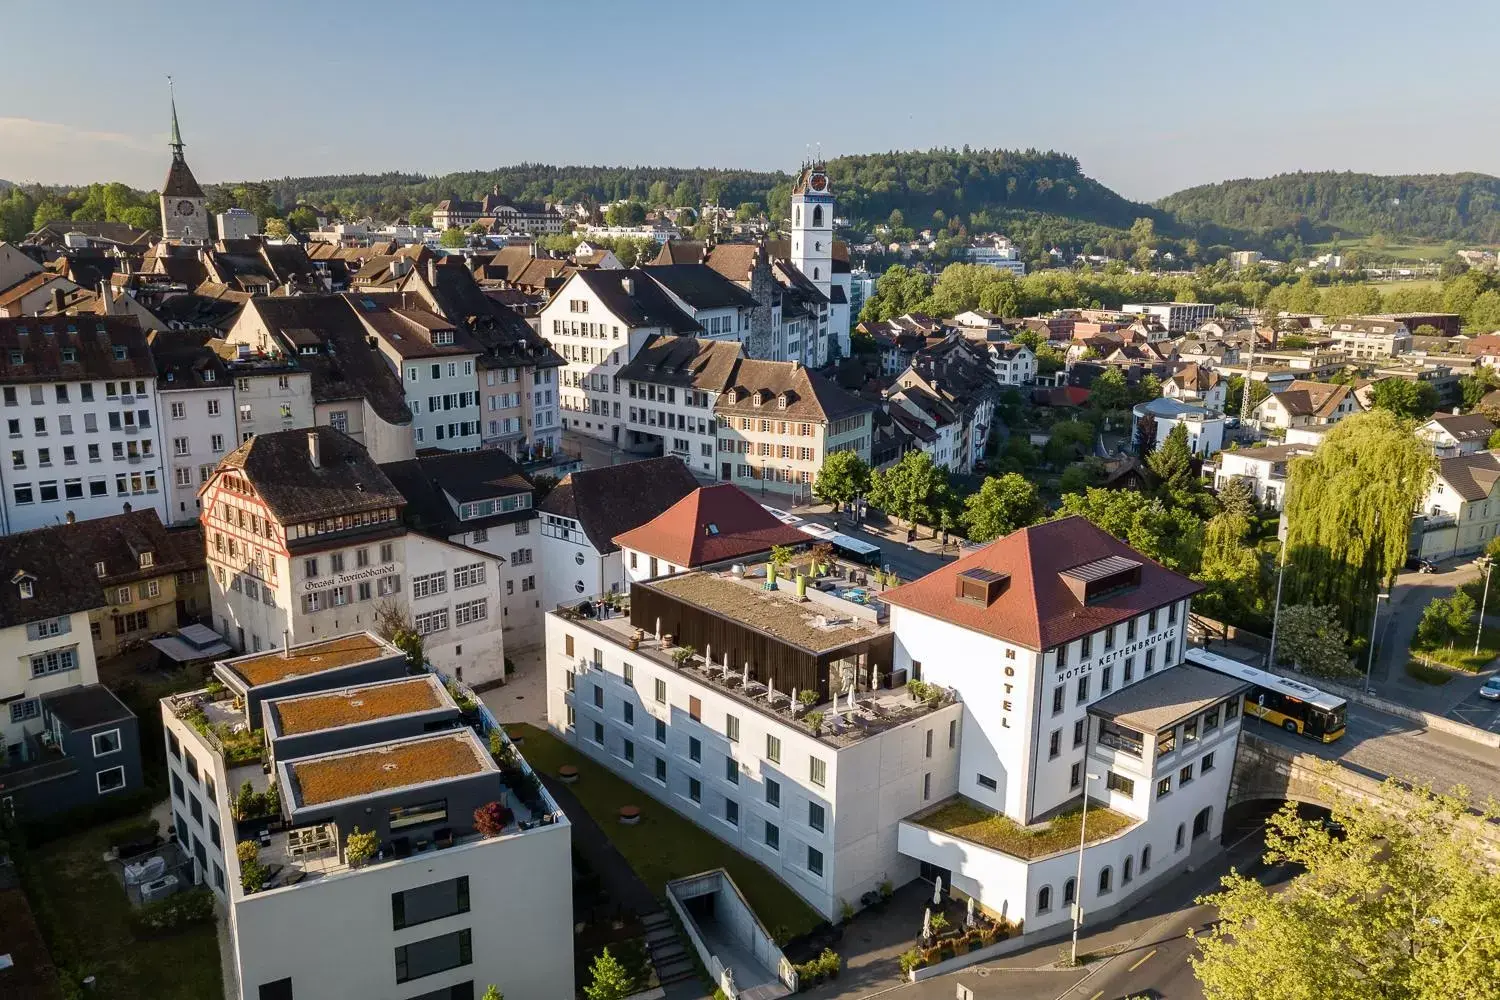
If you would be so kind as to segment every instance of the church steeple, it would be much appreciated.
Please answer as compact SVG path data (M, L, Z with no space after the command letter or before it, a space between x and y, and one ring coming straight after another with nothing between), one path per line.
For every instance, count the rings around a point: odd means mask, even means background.
M200 242L210 237L205 194L186 163L175 101L175 94L170 76L168 76L172 125L169 146L172 151L172 159L160 196L160 206L163 237L169 240Z
M177 112L175 105L175 89L172 78L168 76L171 111L171 140L169 144L175 160L182 160L184 144L181 138Z

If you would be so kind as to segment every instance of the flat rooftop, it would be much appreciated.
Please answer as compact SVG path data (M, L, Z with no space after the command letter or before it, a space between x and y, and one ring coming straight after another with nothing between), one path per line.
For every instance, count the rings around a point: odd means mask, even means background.
M1088 712L1143 733L1157 733L1247 689L1250 685L1236 678L1190 664L1185 663L1153 674L1089 705Z
M224 666L252 687L273 684L293 677L311 675L381 658L391 653L390 649L368 634L358 633L322 642L295 647L285 652L277 650L247 658L222 661Z
M956 796L907 818L914 824L1022 859L1033 860L1069 850L1077 851L1081 834L1089 844L1108 839L1137 824L1138 820L1109 808L1102 803L1091 800L1085 828L1081 797L1067 804L1048 819L1029 826L1023 826L1012 819L969 800Z
M273 700L268 708L275 718L279 735L289 736L456 706L433 674L425 675Z
M817 603L797 601L794 581L780 580L776 591L765 591L763 578L740 578L731 573L694 572L650 581L647 586L817 653L821 653L874 638L889 631L888 626L859 618L847 618L835 624L827 623L829 618L842 618L835 609Z
M461 731L289 762L285 765L292 781L296 805L302 807L321 805L494 770L494 764L469 730Z

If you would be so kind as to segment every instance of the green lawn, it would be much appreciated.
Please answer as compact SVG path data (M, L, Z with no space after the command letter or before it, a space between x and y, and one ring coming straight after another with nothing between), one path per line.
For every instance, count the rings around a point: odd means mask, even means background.
M1434 686L1440 686L1449 682L1455 675L1451 670L1438 666L1433 666L1413 660L1409 660L1406 665L1406 674L1419 682Z
M1442 647L1428 648L1414 642L1411 648L1412 656L1436 661L1447 666L1472 673L1478 672L1500 655L1500 629L1485 627L1479 645L1479 653L1475 655L1472 638L1456 643L1453 648Z
M34 877L27 878L27 891L55 964L81 976L92 974L97 977L97 995L115 1000L204 1000L223 996L219 950L214 923L198 925L164 936L138 939L130 921L130 906L122 888L100 859L111 843L110 831L142 821L141 816L40 846L32 851L28 863Z
M666 882L722 866L727 870L767 929L781 941L806 932L823 919L804 901L759 863L745 856L580 753L550 733L527 725L512 725L507 730L525 738L519 750L536 771L553 777L564 763L578 767L579 780L569 787L640 877L657 895L663 895ZM618 807L628 804L639 806L642 817L637 825L623 825L618 822Z
M1057 815L1046 828L1033 831L1024 828L1009 818L960 799L955 799L914 821L921 825L1025 859L1039 858L1079 844L1082 809ZM1087 811L1087 842L1091 843L1108 838L1137 822L1133 818L1101 806L1094 806Z

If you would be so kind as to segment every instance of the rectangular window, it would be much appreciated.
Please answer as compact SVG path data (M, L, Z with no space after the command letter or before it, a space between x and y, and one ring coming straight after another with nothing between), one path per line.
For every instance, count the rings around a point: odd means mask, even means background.
M925 734L925 758L931 758L933 753L933 744L934 732L930 727Z
M779 807L781 801L780 786L779 782L774 779L766 778L764 783L765 787L764 795L766 804L772 807Z
M654 734L657 742L663 744L667 743L667 730L666 723L660 719L653 719L654 725Z
M1049 749L1048 753L1049 759L1054 759L1060 756L1062 730L1053 730L1049 737Z
M1171 793L1172 780L1170 776L1160 780L1157 785L1156 798L1163 798Z
M781 760L781 742L779 738L773 735L767 734L766 757L770 762L779 764Z
M1080 787L1082 764L1081 762L1076 762L1071 765L1070 772L1070 790L1076 790Z
M396 947L394 952L397 983L404 983L472 963L472 951L471 930L465 929L444 935Z
M598 722L593 722L593 742L603 747L605 738L603 725Z
M1089 676L1085 674L1077 679L1076 698L1076 704L1081 705L1087 702L1089 695Z
M1134 781L1110 770L1106 777L1106 787L1112 791L1117 791L1128 798L1133 797L1134 787Z
M731 742L738 742L740 738L740 720L734 715L726 714L726 738Z
M667 764L665 759L661 757L655 757L654 772L656 780L664 784L667 782Z
M731 756L725 756L725 780L731 784L739 784L739 767L737 761Z
M1214 769L1214 753L1206 753L1201 759L1200 770L1203 773L1208 773Z
M998 787L996 779L983 774L978 774L976 777L977 783L983 788L991 792L996 791Z
M667 704L667 690L665 681L662 679L655 679L653 687L654 689L654 700L660 704Z
M739 822L739 806L736 801L729 799L725 799L724 806L724 818L726 822L733 826L738 826Z
M948 745L950 749L956 747L956 740L957 720L950 720L948 727Z
M592 687L592 700L595 707L603 709L604 705L604 694L601 686L595 683Z
M98 794L104 794L124 788L126 783L125 775L123 766L117 766L96 772L96 786Z
M822 852L810 846L807 849L807 865L810 872L814 875L821 877L823 874L823 856Z
M1224 719L1226 723L1234 719L1238 716L1240 707L1240 699L1236 697L1224 703Z
M689 759L694 762L701 762L701 741L695 737L690 737L689 742Z
M622 702L622 719L626 726L633 726L633 721L634 709L632 704L628 702Z
M1065 687L1060 685L1054 688L1052 700L1052 715L1060 714L1064 711Z
M824 787L826 784L826 762L818 757L810 756L809 761L809 779L811 783L819 787Z
M1179 785L1186 785L1192 782L1194 777L1194 768L1192 764L1188 764L1180 769L1178 777Z
M635 749L633 741L626 739L622 741L623 756L626 761L633 764L635 760Z
M808 824L810 828L817 832L825 832L825 823L826 819L824 807L817 803L809 802L808 815Z
M97 758L119 752L122 748L121 738L119 729L115 729L94 734L92 738L93 755Z
M701 721L701 700L696 696L690 696L689 701L689 714L691 719L695 721Z
M1086 719L1080 719L1075 722L1073 732L1073 748L1081 747L1085 741L1086 735Z
M446 798L408 806L395 806L390 808L388 814L389 829L393 831L426 824L446 822L448 816Z
M701 803L701 782L696 778L690 777L688 780L688 796L693 803Z
M1113 666L1107 666L1102 669L1101 676L1100 692L1101 696L1108 693L1112 690L1113 682Z
M764 841L767 847L773 851L779 851L779 827L767 821L764 825Z

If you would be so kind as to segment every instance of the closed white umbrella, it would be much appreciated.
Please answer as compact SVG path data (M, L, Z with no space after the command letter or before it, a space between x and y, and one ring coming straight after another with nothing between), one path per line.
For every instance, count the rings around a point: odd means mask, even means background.
M932 934L932 912L930 907L924 910L924 916L922 928L922 938L924 942L930 941Z
M943 883L941 876L936 876L934 884L933 906L941 905Z
M967 900L966 926L972 929L975 925L975 900L973 896L969 896Z
M748 662L745 662L742 678L742 687L748 687L750 680L750 668Z

